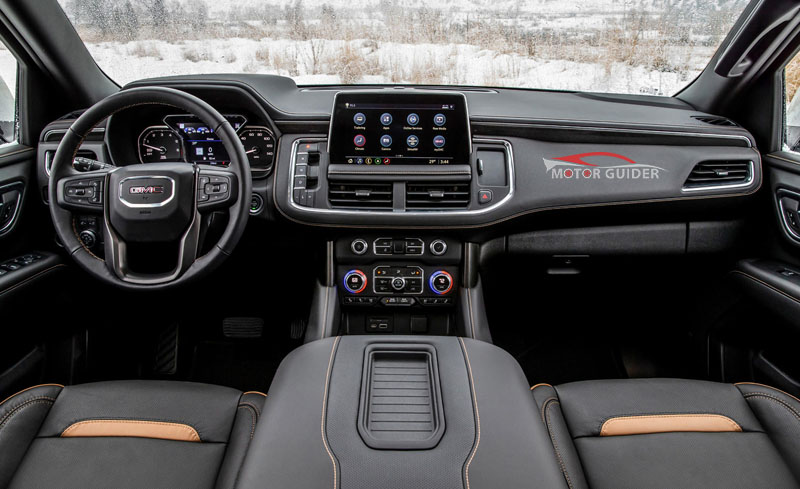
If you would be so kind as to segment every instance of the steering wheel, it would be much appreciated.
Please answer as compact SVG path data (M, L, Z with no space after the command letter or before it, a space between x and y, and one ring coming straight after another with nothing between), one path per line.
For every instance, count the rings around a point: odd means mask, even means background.
M71 126L61 141L52 162L48 190L51 215L57 235L74 260L90 274L104 282L127 289L148 290L172 288L202 277L221 264L231 253L241 237L247 224L252 183L248 158L235 130L217 110L197 97L178 90L162 87L144 87L123 90L107 97L86 110ZM216 133L230 157L229 168L181 162L136 164L80 173L73 169L73 161L81 144L94 127L110 116L125 109L144 105L166 105L193 114ZM177 249L174 268L168 272L142 273L132 270L128 256L132 247L147 250L153 244L170 244L172 249ZM102 214L105 259L100 258L84 245L77 233L74 213L87 214ZM202 214L226 209L230 219L218 242L204 256L199 256Z

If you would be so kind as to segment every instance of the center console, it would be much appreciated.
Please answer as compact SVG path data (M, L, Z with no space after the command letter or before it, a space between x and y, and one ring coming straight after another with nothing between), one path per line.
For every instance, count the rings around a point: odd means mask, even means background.
M474 137L471 131L466 97L461 93L451 91L399 90L339 91L334 99L327 138L313 135L282 139L280 152L289 152L289 165L277 168L275 183L275 200L278 210L289 218L306 224L409 227L434 226L443 228L483 222L497 218L499 210L510 202L514 189L514 169L511 143L505 140Z
M520 488L567 488L549 438L521 368L508 353L486 342L452 337L384 336L359 335L328 338L305 344L287 356L276 373L238 478L238 488L261 488L267 480L271 486L283 488L365 488L406 489L410 487L434 487L442 489Z
M327 137L316 134L282 138L280 152L290 151L289 164L276 166L274 193L276 208L288 219L310 225L366 230L353 234L336 233L336 239L329 242L327 266L323 282L316 290L305 336L306 342L336 334L357 335L460 335L488 340L479 277L469 260L478 261L467 245L446 229L477 225L498 218L498 211L510 202L514 192L514 167L510 141L473 137L465 94L446 90L382 89L338 92L334 97Z
M346 334L366 334L377 333L449 335L455 333L455 311L460 283L461 263L463 253L461 243L450 238L433 235L391 234L357 234L337 240L335 245L336 283L342 311L342 332Z

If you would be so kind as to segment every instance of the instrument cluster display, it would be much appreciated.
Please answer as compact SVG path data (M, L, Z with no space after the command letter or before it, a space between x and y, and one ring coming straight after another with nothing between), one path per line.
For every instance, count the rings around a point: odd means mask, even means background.
M138 141L138 150L141 163L166 162L182 162L224 166L229 165L230 161L227 151L214 130L195 116L188 114L167 115L163 120L164 125L152 126L145 129L140 135ZM269 170L273 166L276 147L276 142L273 132L265 126L249 126L245 117L240 115L225 115L225 117L240 137L252 169L259 170Z

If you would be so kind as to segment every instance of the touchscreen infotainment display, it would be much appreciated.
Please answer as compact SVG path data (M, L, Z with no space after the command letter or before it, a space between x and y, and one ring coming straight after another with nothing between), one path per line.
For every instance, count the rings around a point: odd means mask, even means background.
M435 165L468 164L471 150L471 142L465 96L461 94L445 93L410 93L342 92L335 97L328 147L332 164L377 165Z

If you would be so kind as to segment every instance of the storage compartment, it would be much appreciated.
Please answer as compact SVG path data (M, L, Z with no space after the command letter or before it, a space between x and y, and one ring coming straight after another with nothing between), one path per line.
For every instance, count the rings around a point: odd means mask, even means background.
M422 450L436 447L444 432L445 422L442 406L436 351L431 345L423 344L374 344L366 347L363 372L358 427L361 437L368 446L375 449L408 450Z

